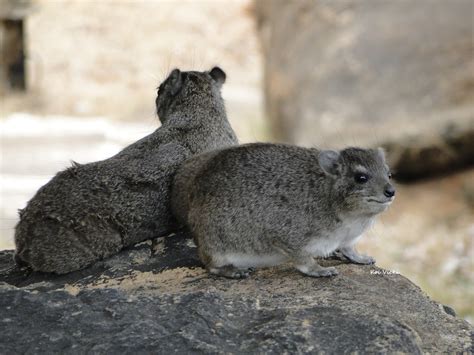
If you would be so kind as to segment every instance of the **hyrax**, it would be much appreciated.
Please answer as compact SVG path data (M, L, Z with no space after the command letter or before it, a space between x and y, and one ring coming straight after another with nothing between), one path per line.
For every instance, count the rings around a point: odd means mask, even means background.
M387 209L394 199L395 190L390 181L391 176L382 150L349 148L339 151L309 149L288 145L255 143L211 152L191 158L180 167L175 176L172 191L172 210L180 222L185 224L195 238L200 258L210 273L232 278L247 277L251 268L276 265L290 260L296 269L307 275L315 277L337 275L335 267L322 267L315 262L314 256L326 256L338 249L353 263L370 264L376 262L372 257L358 254L354 246L362 234L372 223L376 215Z
M185 72L175 69L159 87L156 106L162 126L153 133L127 147L115 156L105 160L82 165L77 164L59 173L36 193L24 210L20 211L20 219L15 232L16 254L15 259L20 264L29 264L34 270L61 274L83 268L101 259L116 253L123 248L152 237L163 236L173 231L176 223L170 212L170 193L172 178L178 166L187 158L195 154L237 144L237 139L228 121L220 90L227 76L219 67L206 72Z

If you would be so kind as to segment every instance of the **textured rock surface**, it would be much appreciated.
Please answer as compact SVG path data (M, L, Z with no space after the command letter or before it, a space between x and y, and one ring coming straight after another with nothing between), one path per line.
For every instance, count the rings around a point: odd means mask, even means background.
M446 127L453 125L474 129L474 66L472 33L473 29L472 15L474 6L471 0L428 0L413 2L375 2L371 0L337 1L311 1L260 0L255 2L259 31L264 54L264 82L267 113L271 121L274 135L280 140L318 146L340 147L348 145L374 145L402 139L401 144L408 143L407 150L414 152L412 140L421 138L422 142L430 135L443 142ZM432 175L440 165L440 159L424 159L424 155L413 154L407 165L408 174ZM469 156L461 149L455 149L441 144L442 166L455 168L464 165ZM431 142L426 142L425 151L432 148ZM474 153L472 146L468 153L472 157ZM408 136L414 137L411 141L403 140Z
M210 277L201 269L192 243L181 234L142 243L88 269L62 276L30 273L26 270L16 269L11 261L12 251L0 251L0 344L2 353L24 353L49 352L72 353L96 352L107 353L222 353L275 352L306 353L320 351L339 353L400 351L408 353L472 351L472 328L468 323L452 315L452 311L429 299L423 292L404 277L372 266L356 266L329 259L324 263L337 265L341 275L330 279L315 279L303 276L288 266L258 271L248 279L238 281Z

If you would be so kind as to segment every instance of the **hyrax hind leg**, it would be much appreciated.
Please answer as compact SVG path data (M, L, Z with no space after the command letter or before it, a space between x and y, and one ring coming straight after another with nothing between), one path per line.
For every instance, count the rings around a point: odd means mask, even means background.
M235 266L229 264L227 265L216 267L208 266L207 268L209 272L210 273L216 275L234 279L240 279L247 278L253 270L252 268L239 268Z
M215 275L235 279L240 279L247 278L253 270L252 268L239 268L231 264L225 262L225 260L213 257L206 248L203 247L202 244L198 243L198 252L200 259L204 264L208 272Z
M213 253L207 248L203 247L202 243L198 243L198 252L200 259L204 264L206 268L209 273L214 275L226 277L226 278L239 279L247 278L254 269L252 268L244 268L233 265L223 258L216 257L217 253Z
M233 242L226 238L226 229L221 226L219 221L216 221L216 217L203 215L204 208L195 213L191 212L189 215L189 221L190 225L194 225L193 232L194 239L198 249L198 254L201 261L204 265L207 271L211 274L228 278L237 279L247 278L253 270L253 268L234 265L233 260L229 258L229 249L233 249ZM213 221L217 223L210 223Z
M118 252L122 247L120 235L112 229L108 230L105 227L97 230L89 230L79 233L75 230L63 226L55 220L43 220L36 223L35 229L31 231L31 236L25 233L30 232L28 229L17 229L16 237L17 245L17 252L19 259L29 265L34 271L49 272L59 274L63 274L84 268L103 258Z

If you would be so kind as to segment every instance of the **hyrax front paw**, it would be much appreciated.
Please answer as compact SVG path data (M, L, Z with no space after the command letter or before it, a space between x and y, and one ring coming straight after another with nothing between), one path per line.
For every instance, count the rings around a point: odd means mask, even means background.
M369 265L375 264L376 262L375 258L372 257L367 255L359 255L359 257L355 259L350 259L352 262L360 264Z
M350 257L346 255L345 255L347 259L353 263L367 265L375 264L376 261L375 258L374 258L370 256L361 254L356 254L358 255L351 255Z
M338 275L338 272L336 268L332 267L322 267L318 265L318 266L315 267L297 266L297 269L304 274L313 277L329 277Z
M367 265L374 264L375 264L376 260L372 257L367 255L360 254L353 248L343 248L339 250L348 260L354 263Z
M247 278L254 269L252 268L248 268L244 269L238 268L232 265L224 265L226 266L218 267L213 267L209 268L209 272L212 274L225 277L227 278L238 279L242 279Z

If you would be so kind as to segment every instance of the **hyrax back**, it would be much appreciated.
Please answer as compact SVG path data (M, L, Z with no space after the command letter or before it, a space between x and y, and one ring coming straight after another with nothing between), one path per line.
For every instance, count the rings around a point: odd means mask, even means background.
M335 268L324 268L315 263L314 256L325 256L339 249L351 261L367 265L375 261L370 257L358 254L353 247L360 236L371 224L375 216L385 210L392 202L395 191L389 180L390 174L381 150L350 148L339 151L322 151L278 144L249 144L200 155L187 160L177 171L172 188L172 209L179 221L185 224L195 238L201 260L210 272L229 277L246 277L250 268L275 265L290 260L299 271L312 276L328 276L337 274Z
M16 260L29 265L35 270L47 272L64 273L83 268L100 259L110 256L125 247L149 238L166 235L174 230L176 224L170 212L170 191L172 178L178 166L187 158L195 154L218 148L237 144L237 139L228 121L220 91L226 75L219 67L207 72L185 72L175 69L159 87L156 103L158 113L162 126L153 133L127 147L116 155L106 160L83 165L77 164L59 173L49 182L39 190L20 214L20 220L15 230Z

